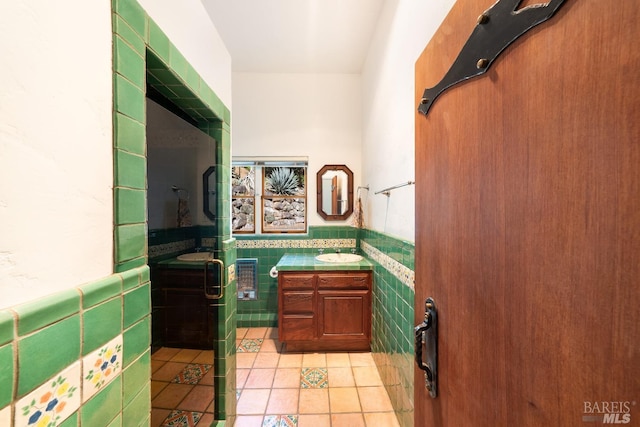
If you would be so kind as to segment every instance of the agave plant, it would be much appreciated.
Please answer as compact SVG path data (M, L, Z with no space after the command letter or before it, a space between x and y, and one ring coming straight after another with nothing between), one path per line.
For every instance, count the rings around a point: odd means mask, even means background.
M265 180L265 188L274 195L294 195L298 192L299 180L295 173L290 168L284 167L280 167L272 170Z

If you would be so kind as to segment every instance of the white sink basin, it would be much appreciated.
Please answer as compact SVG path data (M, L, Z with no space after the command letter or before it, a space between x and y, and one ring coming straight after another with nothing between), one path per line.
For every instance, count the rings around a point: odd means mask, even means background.
M332 253L322 254L315 257L318 261L334 263L347 263L358 262L364 258L360 255L354 254Z
M206 261L212 258L212 254L209 252L194 252L196 253L191 253L179 255L177 259L181 261Z

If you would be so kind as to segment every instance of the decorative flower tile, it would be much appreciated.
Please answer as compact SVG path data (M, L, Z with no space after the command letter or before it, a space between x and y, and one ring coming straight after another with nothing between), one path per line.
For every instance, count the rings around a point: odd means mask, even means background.
M372 259L379 263L399 280L413 290L415 289L415 272L389 256L385 254L371 245L363 241L361 245L362 250Z
M38 427L54 427L59 425L80 407L80 401L81 365L79 360L18 401L15 406L14 426L19 427L31 426ZM2 424L2 415L0 415L0 424Z
M168 426L175 427L194 427L199 421L203 414L198 412L178 410L174 410L166 418L161 425L163 427Z
M228 278L228 283L231 283L234 279L235 281L235 273L236 267L235 269L235 264L232 264L228 266L227 276Z
M297 427L298 423L298 415L268 415L264 417L262 427Z
M188 364L171 382L175 383L186 384L198 384L199 382L210 369L211 369L212 365L202 364Z
M84 403L118 375L122 369L123 343L122 335L120 335L109 342L83 358L83 401Z
M290 240L236 240L236 248L247 249L252 248L256 249L273 248L333 248L337 247L344 248L349 248L356 247L356 239L312 239Z
M326 368L303 368L301 372L301 382L300 386L305 389L312 388L328 388L328 372Z
M237 347L237 352L259 352L259 351L263 341L262 337L257 339L242 339L240 343Z

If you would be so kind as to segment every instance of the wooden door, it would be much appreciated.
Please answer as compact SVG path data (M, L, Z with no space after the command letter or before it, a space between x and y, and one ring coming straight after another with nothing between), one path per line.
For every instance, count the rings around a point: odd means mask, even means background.
M535 28L508 48L485 75L448 90L436 100L427 117L416 113L416 324L423 320L425 297L433 297L438 310L438 397L432 399L425 390L423 371L415 370L415 426L519 426L586 426L617 421L640 426L640 46L640 9L634 1L569 0L551 20ZM495 0L459 0L416 63L416 107L424 89L436 85L452 63L480 16Z

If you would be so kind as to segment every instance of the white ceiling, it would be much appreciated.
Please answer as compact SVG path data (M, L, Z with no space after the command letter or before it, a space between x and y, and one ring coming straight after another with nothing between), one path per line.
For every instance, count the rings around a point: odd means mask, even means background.
M360 73L384 0L201 0L230 53L233 72L288 73Z

